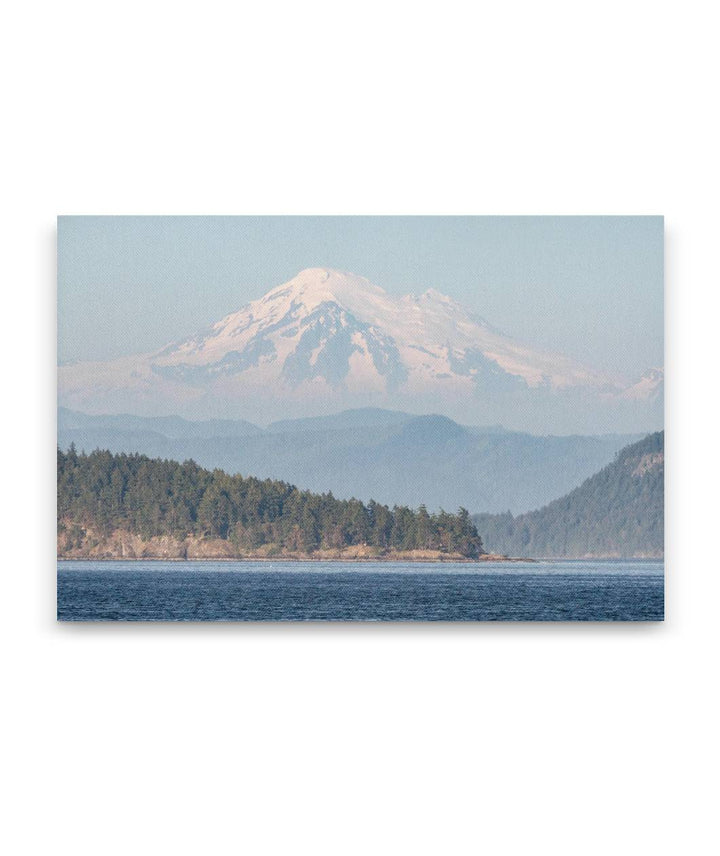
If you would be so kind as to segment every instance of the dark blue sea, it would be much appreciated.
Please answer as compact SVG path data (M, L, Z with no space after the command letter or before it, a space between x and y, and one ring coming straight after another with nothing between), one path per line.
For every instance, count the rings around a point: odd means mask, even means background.
M664 616L664 578L662 561L561 561L530 563L434 564L407 563L259 562L65 561L58 562L57 618L64 621L607 621L661 621Z

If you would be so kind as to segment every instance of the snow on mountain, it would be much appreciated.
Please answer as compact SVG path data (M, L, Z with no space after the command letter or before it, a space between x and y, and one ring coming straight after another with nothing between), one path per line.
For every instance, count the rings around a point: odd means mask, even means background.
M508 337L449 297L431 289L418 296L393 297L363 277L326 268L310 268L218 322L208 330L153 353L101 363L81 363L59 367L60 403L94 412L155 412L238 413L255 418L274 418L312 410L314 404L325 412L344 407L432 402L457 408L491 401L494 395L516 397L530 391L557 392L580 390L606 397L622 396L627 385L562 356L538 351ZM644 387L637 385L631 399L641 399Z
M622 397L629 400L654 400L661 396L664 389L664 370L661 368L651 368L636 382L622 391Z
M469 388L484 373L503 374L530 387L607 386L611 381L558 355L543 354L527 348L494 330L484 319L471 315L459 303L431 289L418 297L411 296L395 299L363 277L321 268L304 270L298 276L214 325L210 333L164 349L153 361L156 372L168 378L195 381L241 373L293 386L320 378L332 388L341 384L388 391L450 381Z

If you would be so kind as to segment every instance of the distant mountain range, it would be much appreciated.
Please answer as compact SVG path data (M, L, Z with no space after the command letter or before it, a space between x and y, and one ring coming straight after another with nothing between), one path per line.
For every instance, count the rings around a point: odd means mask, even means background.
M587 557L663 557L664 546L664 431L651 435L623 449L611 463L570 493L540 509L517 517L510 515L475 515L473 519L482 538L486 550L517 556L582 558Z
M151 416L174 413L196 417L238 416L260 422L367 406L439 413L463 421L500 422L518 430L599 433L618 430L634 433L662 423L663 369L651 369L641 378L628 379L606 375L558 354L542 352L505 335L449 297L431 289L418 296L395 298L360 276L324 268L311 268L198 334L154 352L104 362L67 364L59 367L59 396L61 405L93 413L131 412Z
M467 427L440 415L415 416L406 412L375 409L349 410L331 416L278 421L264 429L246 421L219 420L189 421L179 417L143 417L124 415L91 415L60 408L58 415L58 444L66 450L73 442L78 450L106 449L113 452L134 452L181 461L192 458L203 467L265 478L280 479L315 492L332 491L338 498L372 499L390 505L426 506L431 510L455 511L462 506L473 512L525 511L545 504L567 492L614 459L614 455L637 435L579 436L536 436L508 431L500 427Z

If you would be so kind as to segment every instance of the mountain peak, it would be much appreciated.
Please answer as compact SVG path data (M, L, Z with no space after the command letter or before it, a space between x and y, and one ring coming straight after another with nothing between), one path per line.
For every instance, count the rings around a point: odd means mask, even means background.
M360 275L320 265L300 270L295 276L196 335L156 351L103 364L63 367L60 373L61 402L82 409L90 401L94 407L151 412L171 407L186 414L213 415L242 414L264 422L279 416L306 414L314 409L378 406L418 410L422 403L461 416L469 409L500 422L521 397L528 403L523 413L547 402L548 409L568 406L547 398L573 389L582 395L617 397L628 384L605 376L560 355L538 351L503 334L449 296L431 287L417 296L397 297ZM662 386L654 376L641 382L622 400L629 402L651 400L648 392Z
M276 302L280 306L288 306L300 303L311 309L324 302L334 302L351 311L358 306L358 300L361 305L368 296L385 301L390 299L386 292L364 277L348 272L328 267L313 267L303 269L290 280L274 288L256 303L263 306Z
M287 288L300 289L312 289L321 288L325 289L346 288L352 288L372 291L372 292L385 294L384 290L373 284L366 278L350 272L326 267L313 267L302 270L290 280L269 293Z
M286 283L278 287L279 290L285 287L308 288L325 287L331 278L335 280L343 278L348 275L341 271L330 268L320 267L305 268L299 272L291 279Z

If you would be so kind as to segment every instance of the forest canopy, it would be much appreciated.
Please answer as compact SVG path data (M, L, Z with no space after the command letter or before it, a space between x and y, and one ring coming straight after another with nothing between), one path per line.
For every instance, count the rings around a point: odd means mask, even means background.
M270 544L281 551L311 553L320 549L340 549L363 544L385 551L433 550L475 559L483 552L482 540L466 508L453 513L430 514L423 505L417 511L401 505L391 509L372 500L366 504L357 499L341 500L328 493L317 495L281 481L228 474L221 470L206 471L191 460L180 463L171 460L151 459L141 454L116 454L98 450L89 454L78 453L72 445L68 451L57 450L58 504L58 530L69 550L81 527L90 527L104 537L120 529L147 539L156 536L219 538L231 542L238 555Z

